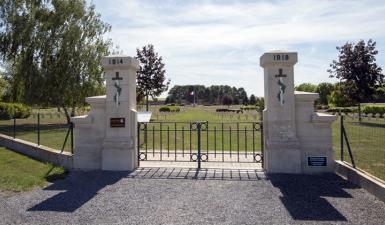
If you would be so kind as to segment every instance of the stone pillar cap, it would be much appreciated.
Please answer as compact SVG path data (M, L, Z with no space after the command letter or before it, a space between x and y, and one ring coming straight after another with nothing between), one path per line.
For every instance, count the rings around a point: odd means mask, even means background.
M119 55L114 55L112 56L105 56L103 57L101 62L104 69L122 69L120 70L130 69L139 70L140 66L138 60L137 60L134 58L129 56Z
M319 94L318 93L304 92L300 91L296 91L294 92L296 101L301 102L313 102L317 99L319 98Z
M264 53L260 58L260 66L264 68L265 67L269 65L290 65L292 66L297 63L298 59L298 55L297 52L290 52L286 51L276 50L277 51L272 51Z

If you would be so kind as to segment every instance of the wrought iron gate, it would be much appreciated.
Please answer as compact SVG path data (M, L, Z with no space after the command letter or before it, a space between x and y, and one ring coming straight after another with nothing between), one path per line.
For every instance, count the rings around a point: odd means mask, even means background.
M139 161L160 161L183 162L196 162L198 168L201 168L201 164L206 162L227 163L262 163L263 167L263 126L262 122L233 122L213 123L205 121L199 122L160 122L138 123L138 155Z

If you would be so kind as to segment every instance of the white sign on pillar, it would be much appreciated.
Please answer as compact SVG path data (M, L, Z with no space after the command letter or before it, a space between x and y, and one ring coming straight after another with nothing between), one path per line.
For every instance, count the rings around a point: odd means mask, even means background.
M103 142L102 163L102 170L132 170L136 168L138 164L137 160L136 141L137 114L136 111L136 73L139 68L139 64L134 58L126 56L109 56L103 58L102 65L105 71L106 87L106 134Z
M267 172L299 173L301 170L301 158L298 140L296 136L295 107L294 84L294 66L297 61L297 53L293 52L288 52L276 51L263 54L260 59L260 64L264 69L265 110L263 115L265 146L265 154L264 159Z

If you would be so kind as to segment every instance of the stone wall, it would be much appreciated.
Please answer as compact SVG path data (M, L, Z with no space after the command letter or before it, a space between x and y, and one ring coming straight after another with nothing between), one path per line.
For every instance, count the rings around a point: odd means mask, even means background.
M2 146L19 153L30 157L43 162L49 162L55 165L64 167L66 169L73 169L73 157L71 153L65 152L61 152L58 150L54 149L44 146L38 146L37 144L19 139L13 139L12 137L0 134L0 146Z

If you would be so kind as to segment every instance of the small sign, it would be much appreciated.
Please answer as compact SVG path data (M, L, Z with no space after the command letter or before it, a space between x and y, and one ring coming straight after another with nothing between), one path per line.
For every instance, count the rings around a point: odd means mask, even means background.
M121 127L125 127L125 118L110 118L110 127L114 128Z
M327 157L308 157L308 166L327 166Z

